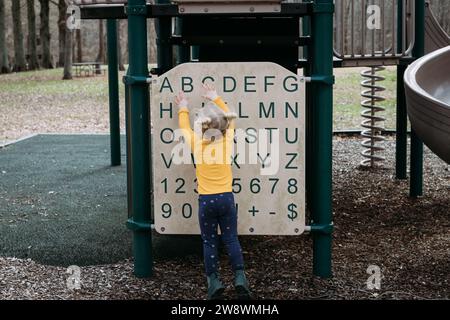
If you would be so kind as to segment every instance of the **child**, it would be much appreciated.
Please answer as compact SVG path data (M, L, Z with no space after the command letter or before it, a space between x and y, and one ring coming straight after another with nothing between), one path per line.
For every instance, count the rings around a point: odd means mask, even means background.
M191 129L189 118L188 101L183 92L179 93L175 100L178 107L179 125L183 131L183 135L193 151L196 162L196 174L198 183L199 203L199 221L203 243L204 261L206 271L208 287L208 299L220 299L224 290L224 287L218 276L218 250L219 240L217 227L220 226L222 240L227 250L235 276L234 285L239 299L250 299L250 292L247 280L245 276L243 257L237 233L237 214L232 191L232 180L231 157L233 145L235 114L230 112L229 108L215 90L214 86L203 84L205 92L203 97L209 100L208 104L199 111L196 115L194 126L195 131ZM215 156L211 154L211 149L216 149Z

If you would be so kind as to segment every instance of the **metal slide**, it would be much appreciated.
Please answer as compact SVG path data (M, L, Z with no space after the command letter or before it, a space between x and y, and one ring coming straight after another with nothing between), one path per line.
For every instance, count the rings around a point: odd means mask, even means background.
M405 74L405 86L408 114L412 127L424 143L435 153L446 162L450 165L450 38L441 27L427 5L426 19L425 44L427 55L419 59L409 66Z

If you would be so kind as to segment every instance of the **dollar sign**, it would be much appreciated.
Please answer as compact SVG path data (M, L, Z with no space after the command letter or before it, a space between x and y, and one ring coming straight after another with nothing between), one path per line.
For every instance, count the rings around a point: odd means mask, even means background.
M298 217L298 214L296 210L297 209L297 205L293 203L292 203L288 205L288 209L289 213L288 214L288 218L293 221Z

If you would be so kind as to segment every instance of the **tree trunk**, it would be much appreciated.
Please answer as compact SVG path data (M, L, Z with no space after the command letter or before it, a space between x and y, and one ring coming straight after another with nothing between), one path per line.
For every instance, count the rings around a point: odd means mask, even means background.
M102 63L106 62L105 61L105 52L104 33L104 27L103 20L99 20L99 49L96 61Z
M39 68L39 65L37 53L37 49L36 26L36 18L34 4L34 0L27 0L27 6L28 28L28 35L29 51L28 49L29 55L29 70L34 70Z
M65 0L59 0L58 5L58 10L59 14L58 18L59 44L59 50L58 67L63 67L65 63L65 43L66 35L65 37L66 31L66 17L67 5Z
M14 38L14 46L15 56L14 54L15 59L14 64L13 71L18 72L26 70L26 63L24 51L23 36L21 21L21 5L20 0L13 0L12 3L13 30Z
M345 39L343 39L344 43L344 51L345 53L349 53L351 46L351 22L350 24L351 18L351 5L352 7L351 1L347 1L346 7L345 10L344 23L346 30L345 28L345 33L344 35Z
M5 7L4 0L0 0L0 73L9 73L10 71L8 55L6 42L6 38L5 13Z
M119 70L121 71L125 71L125 67L123 62L123 58L121 40L121 20L118 20L117 27L117 32L118 56L118 60Z
M77 58L77 62L82 62L83 60L82 42L81 30L79 29L77 30L76 31L76 46L77 50L76 52Z
M50 49L50 41L51 37L49 25L49 0L39 0L41 8L40 11L40 39L42 47L42 67L50 69L53 68L53 61Z
M76 32L74 29L72 32L72 62L76 62L77 61L76 58L76 42L75 35L76 37Z
M67 29L65 33L66 39L65 37L64 60L64 71L63 80L68 80L72 79L72 59L73 55L72 50L73 35L73 31L69 29Z

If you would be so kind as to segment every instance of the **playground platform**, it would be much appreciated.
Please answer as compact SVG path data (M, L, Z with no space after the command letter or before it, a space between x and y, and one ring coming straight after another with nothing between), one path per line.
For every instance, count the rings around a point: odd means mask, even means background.
M110 167L109 162L109 135L38 135L0 148L0 233L2 237L0 244L0 256L7 257L29 258L40 263L60 266L77 265L107 264L131 258L131 234L124 224L127 218L126 179L126 166ZM201 253L200 238L190 237L179 242L179 237L159 237L155 235L153 239L155 254L161 258L168 256ZM122 136L122 163L125 163L125 137Z

